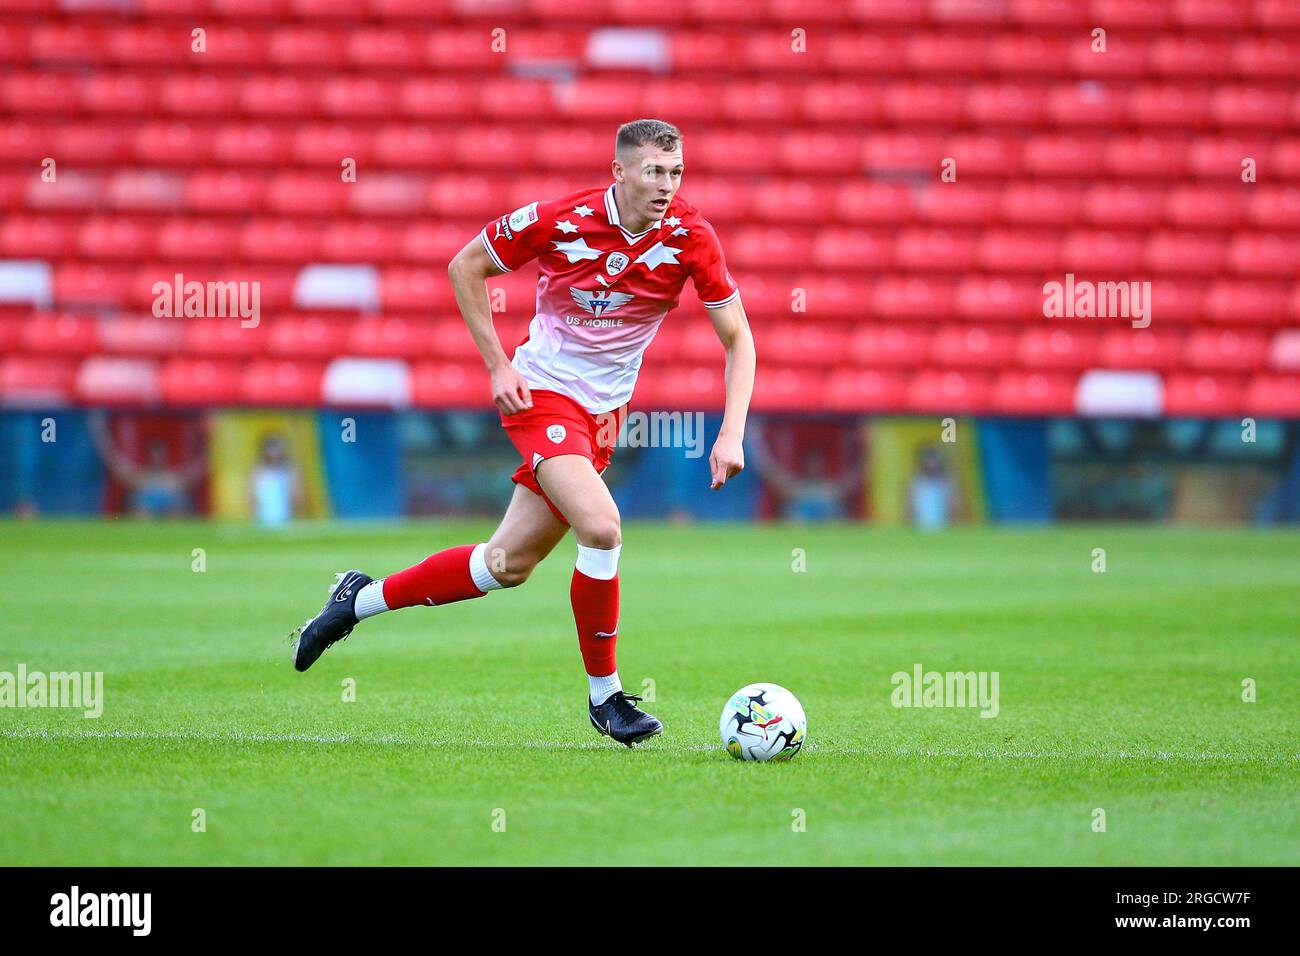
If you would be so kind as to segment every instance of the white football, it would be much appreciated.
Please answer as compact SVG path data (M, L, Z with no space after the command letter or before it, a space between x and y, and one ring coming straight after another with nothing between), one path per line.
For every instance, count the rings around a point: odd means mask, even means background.
M807 721L802 706L792 693L781 686L769 683L753 683L732 694L723 709L720 720L720 729L723 745L733 758L750 761L789 761L799 753L806 736Z

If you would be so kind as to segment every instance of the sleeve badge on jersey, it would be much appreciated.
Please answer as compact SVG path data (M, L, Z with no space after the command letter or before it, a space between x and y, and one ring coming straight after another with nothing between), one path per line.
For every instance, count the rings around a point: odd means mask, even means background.
M537 208L539 203L535 201L514 211L508 217L508 227L515 232L521 231L537 221L538 217Z

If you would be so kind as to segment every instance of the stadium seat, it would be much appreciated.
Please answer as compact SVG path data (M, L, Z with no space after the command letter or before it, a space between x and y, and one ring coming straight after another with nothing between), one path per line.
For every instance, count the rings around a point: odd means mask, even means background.
M251 405L275 407L320 405L321 401L321 383L323 368L319 363L304 361L274 360L258 360L251 363L241 376L240 391L243 400Z
M1032 416L1072 414L1075 410L1074 402L1077 380L1075 376L1067 373L1008 370L996 376L989 401L991 410L1001 414Z
M1164 392L1164 414L1173 416L1204 417L1224 416L1244 411L1244 382L1237 376L1179 373L1167 377Z

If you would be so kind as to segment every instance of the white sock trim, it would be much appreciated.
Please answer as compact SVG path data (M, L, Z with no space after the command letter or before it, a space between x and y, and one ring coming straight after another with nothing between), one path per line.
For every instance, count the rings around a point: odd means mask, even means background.
M602 580L610 580L617 575L618 564L621 551L621 545L609 550L586 547L579 544L576 565L578 571L591 578Z
M383 592L384 579L379 579L368 584L359 591L355 600L354 610L359 620L363 620L374 615L390 610L384 599Z
M611 674L600 677L588 675L590 693L590 697L593 704L598 706L604 703L615 693L623 689L617 670Z
M474 584L480 591L485 593L492 590L500 589L504 586L493 576L485 561L486 543L479 543L472 552L469 561L469 568Z

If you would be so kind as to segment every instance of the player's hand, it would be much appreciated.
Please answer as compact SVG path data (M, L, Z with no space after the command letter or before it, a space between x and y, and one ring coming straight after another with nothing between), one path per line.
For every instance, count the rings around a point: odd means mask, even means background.
M710 457L710 466L712 479L711 490L720 489L728 479L741 472L744 467L744 454L741 440L730 436L720 435L714 445Z
M520 373L513 366L506 364L491 373L491 385L493 402L503 415L510 415L532 407L532 399L528 384Z

